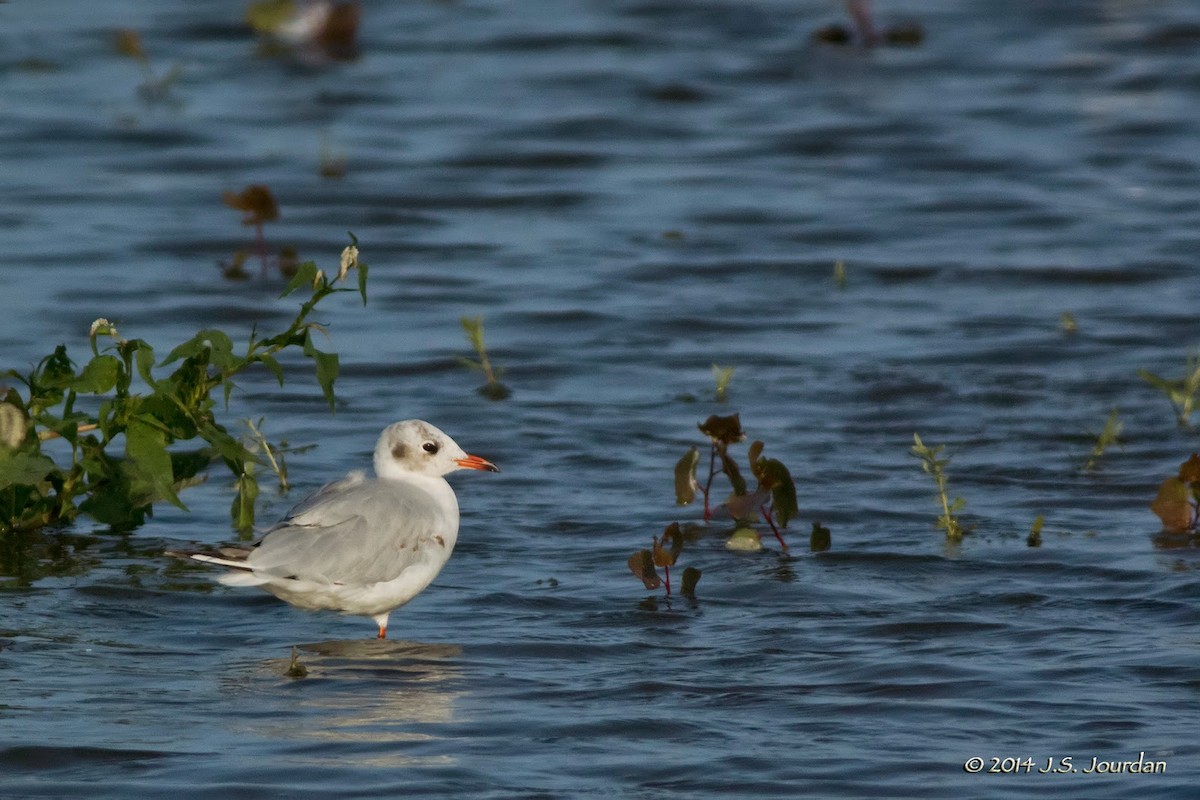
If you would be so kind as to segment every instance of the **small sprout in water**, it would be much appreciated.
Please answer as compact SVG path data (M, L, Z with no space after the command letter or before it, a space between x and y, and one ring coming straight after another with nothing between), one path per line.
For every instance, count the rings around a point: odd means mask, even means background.
M684 595L688 597L695 597L695 588L701 576L701 571L697 568L689 566L683 570L680 591Z
M934 479L942 512L938 517L936 526L945 531L947 538L953 541L959 541L969 531L959 520L956 514L964 508L967 502L961 497L950 500L948 494L948 483L945 469L951 459L947 457L943 459L937 458L944 448L942 444L930 449L924 445L918 434L914 433L914 445L909 452L921 460L923 470Z
M1119 438L1124 426L1118 415L1118 409L1113 408L1101 433L1095 436L1095 442L1090 456L1082 468L1084 472L1092 472L1107 448L1114 444L1120 444Z
M834 282L837 289L844 290L846 286L846 269L843 261L839 260L834 264Z
M120 29L114 33L114 48L119 55L137 61L141 67L145 79L138 89L138 93L147 103L169 99L170 88L182 74L182 68L177 63L160 77L155 77L152 71L150 61L142 45L140 34L134 29Z
M1200 513L1200 455L1194 453L1181 465L1177 476L1169 478L1160 486L1157 495L1150 508L1160 518L1164 530L1170 533L1182 533L1195 531Z
M347 162L344 156L333 152L328 135L323 135L321 141L319 175L324 178L331 179L339 179L345 176L347 168Z
M1042 532L1044 520L1042 515L1038 515L1034 520L1027 538L1027 546L1032 547L1040 547L1042 543Z
M143 49L139 33L132 29L118 29L114 35L114 46L118 54L135 60L148 67L148 59Z
M725 402L727 398L727 393L734 371L735 367L721 367L716 364L712 364L711 367L715 383L715 398L717 402Z
M463 358L458 359L465 367L482 371L486 379L486 384L477 390L483 396L492 400L502 400L508 398L512 392L498 380L503 370L498 368L494 369L487 354L484 342L482 317L462 317L460 322L473 348L478 356L478 360Z
M831 533L830 529L823 526L818 522L814 521L812 525L812 531L810 537L810 550L813 552L823 552L831 549Z
M668 597L672 594L671 575L671 567L675 565L683 549L684 537L680 526L676 521L665 528L661 536L652 536L652 548L647 550L639 550L629 557L627 563L632 573L651 591L665 585L665 592ZM690 567L684 570L682 590L684 594L693 594L695 583L699 578L699 570ZM665 577L660 580L656 568L662 567Z
M653 555L650 550L643 549L636 552L628 559L628 565L631 571L642 582L647 590L654 590L660 587L662 583L655 569Z
M307 668L299 661L298 648L293 645L289 666L285 674L287 677L297 679L306 677L308 673Z
M1184 377L1172 381L1145 370L1138 370L1139 376L1150 385L1160 390L1168 399L1175 410L1178 424L1182 427L1190 427L1190 418L1200 395L1200 353L1193 353L1188 355Z
M1075 316L1069 312L1063 312L1060 317L1060 328L1063 333L1067 335L1072 335L1078 333L1078 326Z

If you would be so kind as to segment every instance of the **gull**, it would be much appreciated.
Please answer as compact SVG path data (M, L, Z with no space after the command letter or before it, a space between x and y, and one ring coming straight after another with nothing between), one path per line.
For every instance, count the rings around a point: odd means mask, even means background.
M378 626L378 639L385 639L389 613L413 599L431 583L447 562L458 538L459 510L455 493L443 476L459 469L499 471L491 462L463 451L448 435L427 422L413 419L397 422L384 429L374 450L375 479L368 479L364 471L354 471L341 480L325 485L290 510L287 515L250 547L225 547L214 553L170 551L166 554L231 568L217 580L229 586L256 586L297 607L310 610L330 610L373 618Z

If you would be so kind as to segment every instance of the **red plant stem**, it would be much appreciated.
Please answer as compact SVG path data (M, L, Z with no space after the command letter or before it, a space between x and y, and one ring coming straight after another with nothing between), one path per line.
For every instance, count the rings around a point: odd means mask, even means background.
M664 565L665 582L666 596L670 597L671 593L670 572L669 565Z
M767 504L763 504L760 508L761 513L769 525L773 533L779 542L785 554L789 550L788 546L784 540L773 519L772 510Z
M704 502L704 519L707 524L711 520L711 513L709 503L709 498L711 487L715 475L716 443L711 446L710 453L710 470L709 475L703 490Z
M262 222L255 222L256 238L256 249L261 261L261 277L266 279L269 269L267 259L267 251Z

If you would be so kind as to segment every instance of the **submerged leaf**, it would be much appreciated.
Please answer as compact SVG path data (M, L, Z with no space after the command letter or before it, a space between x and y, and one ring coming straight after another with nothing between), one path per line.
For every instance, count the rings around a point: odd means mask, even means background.
M760 534L753 529L745 527L741 527L736 529L727 541L725 545L726 549L733 551L752 552L758 552L763 550Z
M701 576L701 570L690 566L683 570L680 590L683 595L690 597L694 597L695 593L695 588Z
M821 552L829 550L831 546L831 533L830 529L823 526L818 522L814 521L812 525L812 531L810 537L810 550L813 552Z
M678 461L674 468L676 505L687 505L693 501L699 488L696 477L696 471L699 460L699 453L698 448L694 447Z
M662 585L661 580L656 572L653 556L650 550L643 549L631 555L627 562L631 571L638 579L642 581L646 589L651 590L657 589Z
M1175 476L1163 482L1154 501L1150 505L1151 510L1159 517L1165 530L1171 532L1186 532L1192 528L1194 515L1187 484Z

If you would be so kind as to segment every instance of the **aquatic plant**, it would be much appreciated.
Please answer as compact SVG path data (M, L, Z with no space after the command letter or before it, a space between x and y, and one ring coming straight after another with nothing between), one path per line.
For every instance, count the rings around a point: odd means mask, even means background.
M651 549L639 550L629 557L627 563L632 573L651 591L664 585L666 595L671 596L670 568L675 565L684 545L683 534L678 522L672 522L663 532L661 537L653 536ZM694 596L696 585L701 576L701 570L689 566L682 571L680 592L686 596ZM659 578L655 567L661 567L664 572L664 579Z
M735 368L733 367L721 367L714 363L711 368L715 384L715 398L717 402L726 402L728 390Z
M944 448L943 444L930 449L922 441L918 434L914 433L914 445L909 452L920 460L924 471L933 477L937 489L938 499L942 512L937 519L936 526L944 531L949 540L959 541L968 531L955 514L965 508L966 503L963 498L957 497L951 500L948 494L948 483L946 468L951 458L938 458Z
M1190 427L1190 418L1197 405L1197 400L1200 395L1200 351L1188 354L1184 377L1173 380L1163 378L1146 370L1139 370L1138 375L1151 386L1158 389L1167 397L1176 413L1177 423L1182 427Z
M1200 455L1192 453L1188 460L1182 463L1176 476L1168 478L1162 483L1150 508L1160 518L1164 530L1170 533L1182 533L1195 532L1200 521Z
M702 494L704 522L710 522L715 516L711 495L718 463L733 492L720 509L735 521L735 529L727 544L732 549L762 549L755 526L760 519L766 523L784 551L789 551L781 531L799 512L795 485L787 468L777 459L763 457L764 442L754 441L748 448L748 465L758 485L751 491L737 463L729 452L729 446L745 439L739 415L735 414L727 416L713 415L698 425L700 431L709 438L709 472L702 487L696 478L701 453L695 446L676 463L674 471L677 505L690 505L698 492Z
M836 288L843 291L846 287L847 278L845 266L843 261L839 260L834 265L833 277Z
M1063 312L1060 316L1059 324L1061 332L1067 335L1075 335L1078 331L1078 324L1074 315L1069 312Z
M357 56L357 35L361 17L361 8L358 2L336 2L332 0L298 3L293 0L260 0L250 4L245 15L246 22L254 31L281 48L300 47L317 49L327 57L335 59L350 59Z
M269 268L267 250L263 227L265 223L279 218L279 206L273 194L266 185L250 184L239 193L227 191L222 196L223 201L228 207L245 213L241 224L254 227L256 234L255 248L260 259L262 277L266 276Z
M243 351L237 353L231 336L217 329L204 329L171 350L161 362L148 341L124 338L109 320L97 319L88 332L93 357L80 368L69 356L65 345L60 345L25 375L12 370L1 374L22 384L24 391L9 387L0 398L0 425L4 442L0 447L0 533L71 522L81 513L120 530L141 524L158 501L184 508L178 492L201 479L201 473L219 458L231 472L237 487L231 510L233 525L242 532L251 530L258 487L253 468L265 460L230 433L216 418L217 397L223 397L227 409L237 376L259 364L283 384L284 377L278 354L296 348L314 362L317 381L332 411L339 364L337 354L318 350L313 333L325 329L308 319L315 307L330 294L355 290L343 287L349 269L358 268L358 290L365 305L367 266L357 262L357 249L353 244L343 252L342 268L332 280L311 262L304 264L283 292L284 297L304 288L311 293L285 330L263 338L253 331ZM185 451L171 446L197 440L201 445Z
M1027 537L1027 546L1032 547L1041 547L1042 539L1041 533L1044 526L1044 519L1042 515L1038 515L1033 522L1029 533Z
M1119 411L1115 407L1110 414L1102 431L1095 435L1095 440L1091 454L1081 469L1085 472L1092 472L1107 448L1120 442L1119 438L1124 426L1123 422L1119 419Z
M155 78L149 58L142 46L140 34L134 29L119 29L114 33L113 45L118 54L136 61L142 69L144 80L138 87L138 95L148 103L167 100L172 86L182 74L182 66L176 63L162 75Z
M459 362L468 368L480 371L484 374L486 381L485 385L477 389L478 393L491 400L502 400L508 398L511 394L511 390L499 381L499 376L504 370L493 367L487 354L484 341L482 317L462 317L460 321L470 343L478 356L478 361L459 356Z

